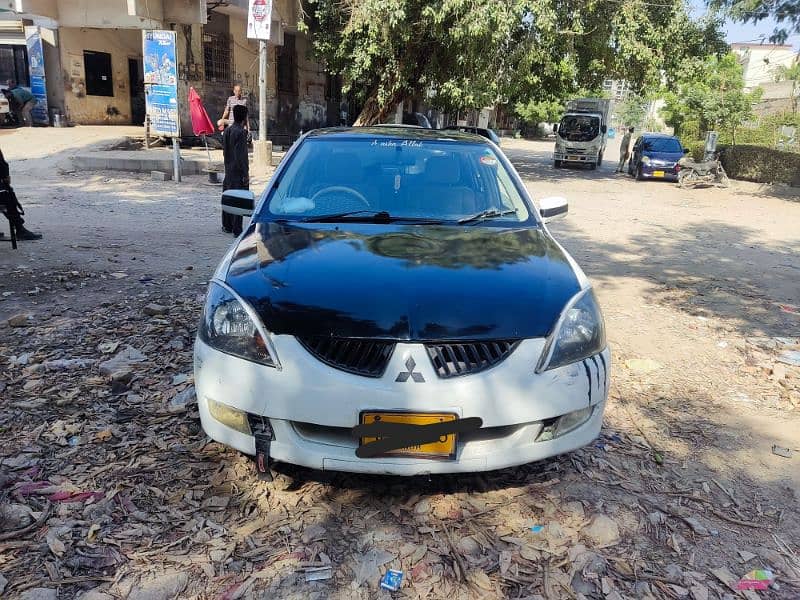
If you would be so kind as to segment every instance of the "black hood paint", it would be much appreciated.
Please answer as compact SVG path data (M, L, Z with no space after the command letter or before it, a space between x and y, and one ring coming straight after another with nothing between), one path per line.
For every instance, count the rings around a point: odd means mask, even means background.
M264 222L253 225L235 250L225 281L256 309L269 332L281 334L390 339L406 341L517 339L547 336L565 305L581 286L560 247L539 227L450 226L335 223L286 223Z

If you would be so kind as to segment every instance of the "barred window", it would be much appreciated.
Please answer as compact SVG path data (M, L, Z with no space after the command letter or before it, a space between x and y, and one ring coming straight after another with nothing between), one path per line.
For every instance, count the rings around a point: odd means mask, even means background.
M231 36L223 33L203 32L203 48L204 60L205 80L209 82L224 83L230 83L233 79L233 49Z

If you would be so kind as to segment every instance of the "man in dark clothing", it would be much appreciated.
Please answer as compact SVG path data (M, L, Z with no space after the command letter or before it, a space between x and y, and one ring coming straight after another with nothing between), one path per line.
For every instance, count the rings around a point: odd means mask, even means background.
M234 105L232 110L234 122L223 132L223 151L225 167L225 176L223 182L223 190L236 189L249 190L248 134L245 127L248 112L246 106L240 105ZM226 232L238 235L242 232L243 216L231 215L222 212L222 228Z
M0 206L11 224L15 227L17 234L17 238L21 240L37 240L42 238L41 234L35 233L30 231L24 227L24 221L21 215L24 213L11 185L9 164L5 161L1 150L0 152Z

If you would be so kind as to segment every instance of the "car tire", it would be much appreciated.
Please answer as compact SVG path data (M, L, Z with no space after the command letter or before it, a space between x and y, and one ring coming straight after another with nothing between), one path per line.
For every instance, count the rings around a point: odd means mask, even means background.
M594 162L589 163L589 169L592 170L596 170L598 166L597 162L596 162L592 161Z
M562 168L562 161L558 160L554 160L554 168L558 169Z
M598 155L597 166L598 168L602 166L603 160L603 156L602 152Z

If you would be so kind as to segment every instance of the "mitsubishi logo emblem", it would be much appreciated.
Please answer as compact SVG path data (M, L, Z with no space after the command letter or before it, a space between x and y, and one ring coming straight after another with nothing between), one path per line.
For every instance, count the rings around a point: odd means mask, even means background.
M395 381L398 382L406 382L410 378L417 383L424 383L425 381L424 376L419 372L414 371L416 364L413 357L409 356L405 362L406 371L401 371L398 375Z

